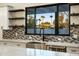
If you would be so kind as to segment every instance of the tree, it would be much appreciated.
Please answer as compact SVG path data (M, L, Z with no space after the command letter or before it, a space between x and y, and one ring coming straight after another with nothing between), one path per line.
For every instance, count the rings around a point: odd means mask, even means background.
M34 21L33 16L29 16L29 25L28 23L29 28L33 28L34 26Z
M40 23L41 19L37 19L39 20L39 26L40 28Z
M51 14L50 19L51 17L51 25L53 23L52 20L53 16Z
M42 20L43 23L44 21L45 16L41 16Z

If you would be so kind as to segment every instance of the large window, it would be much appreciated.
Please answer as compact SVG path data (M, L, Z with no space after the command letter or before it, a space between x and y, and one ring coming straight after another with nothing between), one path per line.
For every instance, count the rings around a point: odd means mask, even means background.
M46 6L48 5L45 6L31 7L26 8L26 34L42 34L47 35L51 34L60 35L64 34L69 35L69 4L57 4L55 5L50 5Z

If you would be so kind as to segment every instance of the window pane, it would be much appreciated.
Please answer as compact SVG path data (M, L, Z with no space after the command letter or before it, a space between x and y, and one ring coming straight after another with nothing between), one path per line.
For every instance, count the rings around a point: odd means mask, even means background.
M59 5L59 17L58 21L59 29L59 34L69 34L69 5L67 4L65 5Z
M31 8L29 9L27 9L27 33L32 34L34 34L34 20L35 14L34 16L35 10L36 9Z
M37 8L36 11L36 34L55 34L55 18L57 9L56 6L52 6L50 7L45 7Z

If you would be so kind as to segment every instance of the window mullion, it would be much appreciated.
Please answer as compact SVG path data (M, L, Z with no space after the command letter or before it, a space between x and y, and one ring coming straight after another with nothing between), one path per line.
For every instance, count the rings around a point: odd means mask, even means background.
M35 7L34 16L34 34L36 34L36 9Z
M55 15L55 34L58 35L58 20L59 8L57 4L57 11Z

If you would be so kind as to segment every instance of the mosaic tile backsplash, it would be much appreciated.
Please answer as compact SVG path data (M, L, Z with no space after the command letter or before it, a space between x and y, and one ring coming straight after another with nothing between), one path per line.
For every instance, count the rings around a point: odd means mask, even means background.
M24 40L36 40L41 41L42 40L42 36L36 35L25 35L25 28L24 27L16 26L18 27L13 27L13 29L11 30L3 30L3 38L6 39L10 39L19 40L17 39ZM79 44L79 26L74 26L76 27L71 27L70 30L70 36L52 36L54 35L49 36L45 36L45 39L44 39L47 43L48 41L59 42L63 42L74 43Z

